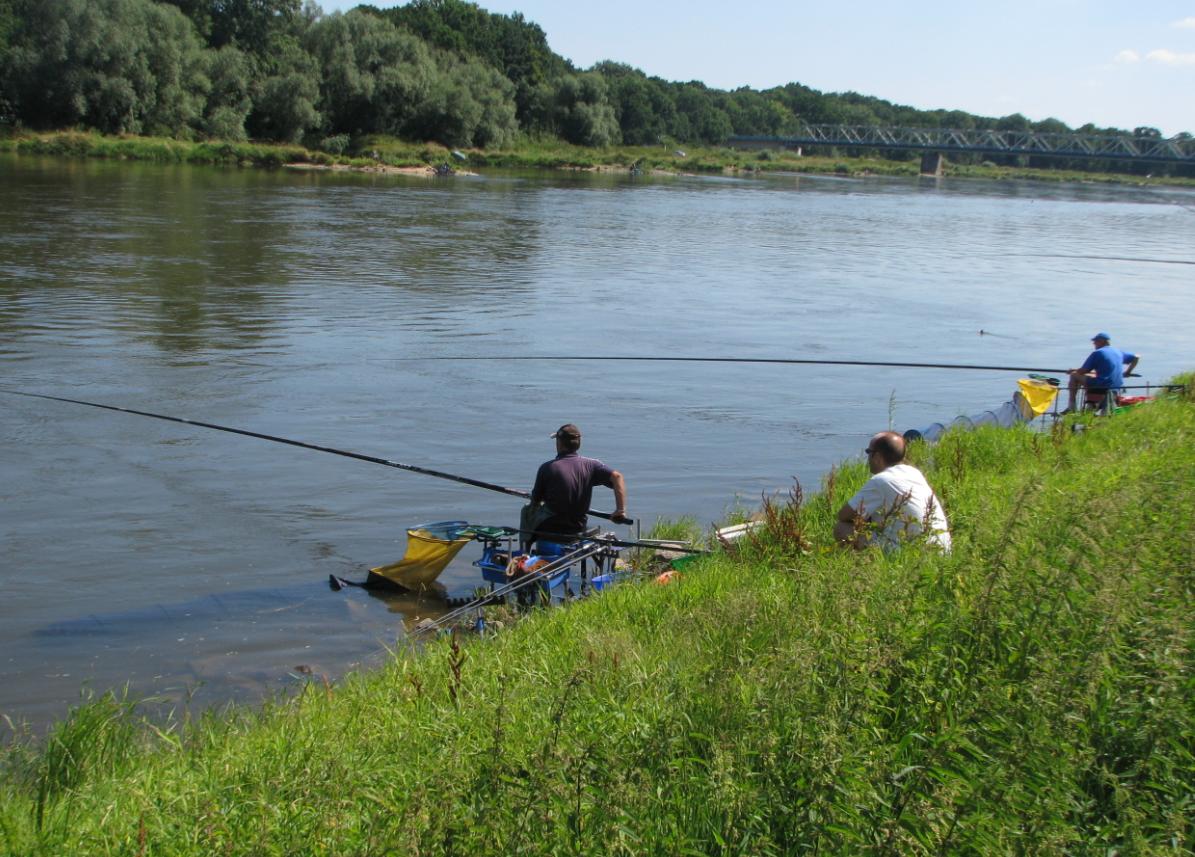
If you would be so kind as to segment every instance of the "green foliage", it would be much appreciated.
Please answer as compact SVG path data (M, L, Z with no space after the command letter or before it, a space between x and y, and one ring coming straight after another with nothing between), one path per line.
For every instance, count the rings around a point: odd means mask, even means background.
M322 80L320 92L326 127L351 134L374 133L397 134L427 99L437 73L435 63L425 43L380 18L360 12L353 11L343 15L335 14L313 25L306 35L306 46L319 65Z
M705 86L695 81L681 86L677 93L676 100L678 114L676 127L671 129L672 135L683 140L695 140L710 144L722 144L734 130L730 119Z
M212 47L217 48L232 45L253 54L264 55L268 52L273 34L285 28L298 16L301 4L300 0L163 0L177 7L190 19L197 30Z
M619 63L601 62L593 70L602 75L608 85L610 101L614 107L623 141L632 145L649 145L660 142L667 135L675 136L677 113L675 96L670 85L658 78L649 78L640 71Z
M521 15L493 14L466 0L416 0L382 11L370 6L325 17L316 5L295 0L0 0L0 123L43 129L81 128L113 133L165 134L179 138L262 139L289 142L340 135L387 134L457 146L509 146L517 137L557 137L568 143L602 149L616 144L655 145L667 139L687 145L721 146L731 134L785 136L807 123L1030 130L1051 133L1069 130L1056 118L1035 123L1018 114L997 118L944 110L924 111L853 92L823 93L795 82L765 90L716 91L698 82L669 82L616 62L602 62L584 72L550 50L544 30ZM1148 176L1195 175L1190 167L991 156L1004 169L1058 167L1084 173L1115 172ZM1158 139L1159 131L1146 125L1130 132L1086 125L1084 132ZM959 168L980 168L981 155L955 157ZM897 164L908 160L908 152L887 152L883 158ZM709 169L718 159L705 156L700 163ZM854 165L848 171L887 171ZM827 150L806 153L838 157ZM859 154L878 160L878 151Z
M351 140L348 135L341 134L323 138L320 142L319 147L323 151L334 154L342 154L347 148Z
M320 65L326 127L356 134L404 135L414 139L433 139L450 146L504 145L517 134L513 84L494 69L475 60L458 58L455 54L430 51L425 42L381 17L355 11L342 15L334 15L314 24L308 32L306 45Z
M636 163L641 170L674 173L678 171L735 173L764 171L809 174L835 173L860 177L874 175L917 176L920 162L862 158L841 161L831 158L799 156L787 151L745 152L721 148L687 147L682 157L669 146L611 147L600 150L564 143L554 137L519 137L470 151L470 165L477 167L551 168L624 171ZM0 150L31 153L140 159L176 159L176 153L187 149L187 145L173 140L164 151L165 141L156 138L108 140L97 135L68 133L31 135L17 130L4 131L0 125ZM307 145L323 149L322 140L344 136L351 141L344 151L358 154L357 161L340 157L328 161L369 168L379 161L396 166L413 166L446 161L449 147L433 142L412 142L385 135L367 135L356 138L347 135L305 134L300 128L291 139L308 141ZM1075 173L1068 171L946 164L945 174L995 179L1024 178L1051 181L1076 181L1125 182L1124 175ZM1138 184L1195 186L1195 180L1161 177L1132 179ZM293 161L324 161L299 148ZM216 143L205 151L232 151ZM239 159L239 163L257 163L251 155ZM250 125L261 114L250 114ZM259 137L278 137L261 133Z
M613 107L610 103L604 78L595 73L563 75L552 87L541 88L536 97L533 112L543 127L571 144L590 147L602 147L616 144L620 138L620 131Z
M525 20L521 14L506 15L488 12L476 5L462 0L413 0L407 4L389 9L382 13L393 23L412 32L432 45L465 58L474 58L500 73L515 86L518 120L525 124L529 121L532 98L539 87L570 70L568 63L551 51L544 32L538 25Z
M645 537L650 539L669 540L698 544L703 541L703 533L695 518L686 516L675 520L663 519L657 519L648 532Z
M1189 401L1162 401L1092 423L1082 433L986 428L911 449L950 512L956 547L949 557L910 547L892 554L845 551L830 544L835 505L867 475L857 461L832 473L821 495L775 500L764 535L741 542L737 554L697 559L669 586L627 584L563 609L537 612L494 637L433 640L422 652L399 651L384 669L330 686L314 682L292 698L183 725L147 728L117 699L81 707L41 748L17 740L0 759L0 854L174 854L591 853L614 854L1163 854L1195 850L1191 770L1195 770L1195 646L1190 617L1195 486L1195 410Z
M289 35L280 35L275 41L275 47L268 62L259 62L257 67L265 69L264 74L255 80L253 88L253 108L246 121L246 128L252 136L264 139L297 142L308 132L319 127L324 122L318 107L320 96L320 71L315 58L305 51L296 37Z
M252 107L252 64L247 56L234 47L227 46L215 51L208 52L206 73L210 84L202 125L202 131L206 137L235 141L246 139L245 123Z
M14 34L17 30L22 18L18 5L23 0L0 0L0 80L7 77L8 72L6 67L10 44ZM4 100L4 87L0 85L0 119L7 118L8 108Z
M168 138L125 137L118 138L73 132L48 135L20 136L11 141L16 152L32 155L55 155L69 157L88 157L184 163L230 164L275 167L290 163L312 162L313 158L305 149L279 145L221 142L186 142Z
M448 146L503 146L513 141L518 131L513 85L494 69L474 61L460 61L445 55L428 95L405 126L409 136L436 140Z
M202 46L189 23L175 8L145 0L59 0L53 3L31 4L6 64L6 93L23 120L36 126L66 126L80 124L110 133L161 133L186 137L199 125L208 89Z

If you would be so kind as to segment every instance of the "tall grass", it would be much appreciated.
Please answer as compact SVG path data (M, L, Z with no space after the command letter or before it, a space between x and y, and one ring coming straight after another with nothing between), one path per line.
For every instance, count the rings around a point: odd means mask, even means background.
M95 158L173 163L228 164L248 166L276 167L286 163L329 163L338 160L323 153L311 152L299 146L237 142L203 141L196 142L172 139L128 136L116 137L87 132L62 132L58 133L33 135L19 134L2 141L4 149L27 155L50 155L78 158Z
M122 700L84 706L41 748L18 742L6 752L0 784L0 851L9 854L744 854L839 853L945 854L1190 853L1195 849L1195 650L1190 613L1195 584L1195 410L1191 403L1169 400L1090 424L1083 433L984 429L913 449L950 514L956 547L949 557L911 547L893 554L847 552L831 545L832 512L866 476L858 462L836 469L820 494L773 500L764 536L741 543L736 555L703 558L670 586L626 585L566 607L538 612L496 637L441 639L419 654L400 650L384 669L269 704L155 732L138 726Z
M497 149L470 149L463 152L467 160L463 164L452 155L453 150L438 143L406 141L383 135L367 135L348 140L343 135L324 139L314 148L280 144L216 141L189 141L131 136L111 137L91 132L68 131L36 134L16 130L0 135L0 151L14 151L22 154L273 167L293 163L373 168L380 164L399 167L447 164L467 168L503 167L508 168L601 170L627 171L633 167L644 172L752 174L766 172L833 175L841 177L892 176L917 176L921 160L899 161L868 157L801 156L789 150L746 151L706 146L618 146L599 148L576 146L558 140L524 136L512 145ZM1195 179L1096 173L993 165L962 165L946 162L943 175L955 177L1173 185L1195 186Z

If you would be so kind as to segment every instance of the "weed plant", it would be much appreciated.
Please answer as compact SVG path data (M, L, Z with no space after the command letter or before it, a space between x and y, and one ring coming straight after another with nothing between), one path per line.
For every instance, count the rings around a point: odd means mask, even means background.
M298 696L168 726L144 727L126 700L111 698L79 708L40 745L11 741L0 769L0 853L15 855L404 854L1191 854L1195 849L1195 651L1191 609L1195 576L1195 406L1172 399L1047 433L995 428L948 434L935 446L915 445L911 455L937 489L951 519L955 548L948 556L914 544L892 553L846 551L830 543L834 511L867 476L859 461L835 469L815 496L799 489L766 504L764 534L740 542L737 551L692 562L670 585L627 584L564 607L540 610L494 637L441 637L419 652L400 648L386 668L329 685L312 681Z

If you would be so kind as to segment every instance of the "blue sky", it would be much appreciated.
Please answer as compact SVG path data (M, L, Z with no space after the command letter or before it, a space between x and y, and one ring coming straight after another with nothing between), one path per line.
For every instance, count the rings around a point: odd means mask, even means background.
M1195 134L1195 0L1013 0L992 4L860 0L843 4L772 0L750 3L611 0L596 4L557 0L489 0L478 5L497 13L521 12L545 30L551 48L583 69L604 58L620 61L667 80L700 80L715 88L730 89L744 85L759 89L794 81L828 92L854 91L921 108L960 109L989 117L1021 113L1034 120L1056 117L1074 128L1087 122L1128 129L1151 125L1169 136L1184 130ZM350 10L357 0L325 0L318 4L327 12ZM374 0L382 8L401 4Z

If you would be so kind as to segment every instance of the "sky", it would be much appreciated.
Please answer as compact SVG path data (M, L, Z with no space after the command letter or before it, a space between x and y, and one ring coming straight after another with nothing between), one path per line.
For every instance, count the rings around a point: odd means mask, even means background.
M1087 123L1130 130L1140 126L1156 127L1167 137L1182 131L1195 133L1195 0L1009 0L995 4L858 0L852 3L762 0L741 6L724 0L606 0L598 4L559 0L482 0L479 5L494 13L520 12L545 30L550 47L582 69L609 58L670 81L698 80L719 90L747 86L760 90L794 81L824 92L852 91L923 109L958 109L989 117L1020 113L1035 121L1053 117L1075 128ZM316 0L325 12L344 11L357 5L358 0ZM380 9L403 4L373 0Z

